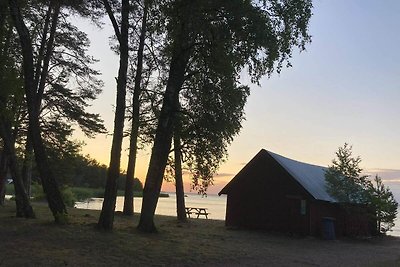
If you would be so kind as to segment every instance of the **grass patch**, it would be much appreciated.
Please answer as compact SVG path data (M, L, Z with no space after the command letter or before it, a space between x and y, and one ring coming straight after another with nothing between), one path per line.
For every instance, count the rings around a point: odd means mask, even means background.
M143 234L136 230L139 218L138 213L131 217L124 216L119 212L115 213L114 230L111 234L95 230L100 211L69 209L69 223L61 226L53 223L53 219L46 204L42 203L32 203L38 219L15 218L15 202L7 201L5 206L0 208L0 241L1 245L0 266L172 266L275 266L302 266L306 265L323 266L398 266L400 257L400 242L398 238L388 237L375 238L367 241L325 241L315 238L306 237L302 238L284 235L250 231L227 230L222 221L199 219L189 219L188 223L179 223L174 217L156 216L155 221L160 233L154 234Z

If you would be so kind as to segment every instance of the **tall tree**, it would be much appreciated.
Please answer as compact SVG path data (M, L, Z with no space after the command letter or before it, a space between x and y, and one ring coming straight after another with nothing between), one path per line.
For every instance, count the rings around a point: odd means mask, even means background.
M95 19L98 15L91 1L73 2L67 1L31 2L25 3L31 8L21 7L17 1L9 1L10 11L20 40L22 54L26 97L29 119L28 136L26 140L26 156L30 154L31 143L34 149L36 162L40 173L41 181L51 209L56 220L62 222L66 215L66 210L61 198L56 181L49 166L44 143L42 137L52 137L51 130L57 130L63 132L63 128L69 128L72 122L76 122L86 134L105 130L98 115L85 112L88 100L93 100L100 91L99 87L101 83L95 77L98 73L89 66L94 60L86 55L86 49L89 43L85 34L66 21L70 13L77 14ZM76 92L70 88L71 84L75 84ZM28 164L24 164L23 168L26 172ZM48 130L47 134L42 136L42 132ZM25 162L30 161L27 156ZM29 185L29 178L25 183Z
M384 233L390 230L394 225L395 218L396 220L398 204L389 188L384 185L380 177L376 175L372 182L369 180L367 175L362 175L362 169L360 168L361 158L358 156L353 158L352 151L352 146L345 143L343 147L340 147L336 153L337 158L332 161L332 166L329 166L325 174L327 190L330 195L336 199L345 207L347 212L352 213L359 212L362 206L351 204L361 204L368 205L372 211L371 216L376 222L376 229L377 233Z
M23 103L23 89L19 69L19 52L16 38L15 38L10 16L7 8L2 4L0 7L0 11L2 14L0 28L0 59L2 63L0 67L0 88L2 88L0 95L0 137L3 141L3 145L2 174L1 184L4 186L4 180L7 170L10 170L14 181L16 203L17 217L25 217L30 218L34 217L34 213L24 187L18 166L15 144L20 126L20 108Z
M343 147L339 147L336 153L337 158L332 161L332 165L329 166L325 174L327 185L327 190L329 194L340 202L345 203L367 203L368 199L367 189L369 184L369 182L366 175L362 175L362 168L360 167L361 159L359 156L353 158L352 152L352 148L349 144L345 143Z
M41 135L39 117L37 105L38 101L38 95L42 94L35 89L34 67L32 42L29 30L28 29L24 22L20 7L17 1L10 0L9 3L11 16L15 25L20 40L23 59L24 87L26 96L29 118L29 125L30 135L35 153L36 162L41 176L43 188L47 198L48 203L56 222L65 222L67 215L67 211L62 199L57 183L49 166L46 152ZM57 19L61 3L57 1L52 2L54 9L53 17Z
M132 113L131 124L130 141L128 161L125 189L123 212L123 214L128 215L134 215L134 205L133 196L134 180L136 161L138 146L139 125L140 115L140 102L141 88L142 84L144 52L145 46L145 41L147 30L147 23L148 13L151 3L149 0L145 0L143 10L142 21L140 31L138 48L137 55L137 59L136 70L134 79L134 83L132 105Z
M395 224L394 221L396 220L398 209L398 204L389 188L385 186L380 177L376 175L373 181L368 188L369 198L370 203L375 211L374 217L376 221L377 231L379 233L385 233L393 228Z
M189 65L200 64L199 60L217 59L223 55L225 60L229 61L230 77L239 77L240 71L247 65L252 82L257 82L263 75L272 73L274 69L280 70L284 62L291 57L293 47L304 49L305 44L311 40L307 32L308 22L311 15L311 1L262 1L258 2L237 0L201 1L175 0L167 6L168 22L168 35L170 60L168 78L164 95L144 189L142 210L138 229L145 232L157 231L154 224L154 215L163 178L165 168L171 144L173 129L176 112L175 104L186 78ZM205 47L201 51L202 57L191 57L199 46ZM214 47L222 47L215 51ZM222 50L226 54L219 54ZM214 42L215 38L219 42Z
M158 121L159 121L156 131L155 138L143 193L143 200L140 221L137 229L146 232L153 232L156 230L153 219L163 179L163 175L166 165L171 144L173 129L173 122L175 114L176 100L179 95L179 91L183 84L186 67L189 60L190 50L189 37L190 31L189 24L189 17L195 14L191 12L196 10L195 5L191 5L184 1L176 1L174 10L176 15L173 28L177 30L171 33L174 35L172 49L172 54L169 72L169 76L163 99L163 103Z
M129 0L122 0L121 9L121 21L119 27L111 6L108 0L103 1L106 10L114 29L115 35L117 36L119 47L119 69L117 81L117 95L113 137L109 167L107 177L103 206L98 223L98 228L106 230L112 230L113 226L114 215L117 191L117 182L120 172L120 163L125 115L126 99L126 88L129 52L128 41L130 5Z
M50 131L65 132L72 132L71 125L76 124L87 136L91 137L95 134L105 130L98 114L92 114L85 111L91 101L100 93L102 84L96 77L99 73L90 66L96 61L86 53L90 43L86 35L76 27L69 22L69 17L73 14L79 13L84 17L90 16L79 6L70 3L63 3L59 17L52 16L52 7L43 7L39 4L31 8L33 15L29 16L34 46L35 74L35 86L38 92L37 107L43 132L48 133L42 136L45 140L52 136ZM25 143L25 157L23 167L24 182L28 192L30 186L32 163L32 142L28 133ZM81 5L88 4L81 1Z
M211 83L206 78L210 79L213 75L209 72L205 71L203 72L196 72L197 74L185 81L184 87L182 90L182 100L184 107L178 105L174 131L174 151L175 159L173 169L175 179L177 202L178 219L183 220L183 213L185 212L184 201L184 196L182 176L182 163L190 173L192 189L201 194L205 194L209 185L213 183L213 177L218 169L220 163L224 161L227 156L227 147L232 141L234 136L239 133L244 115L243 111L249 91L248 87L244 86L236 87L232 79L216 80ZM214 73L218 73L218 69L224 71L223 62L214 62L206 69L212 69ZM192 68L190 72L195 72ZM221 73L222 77L226 76Z

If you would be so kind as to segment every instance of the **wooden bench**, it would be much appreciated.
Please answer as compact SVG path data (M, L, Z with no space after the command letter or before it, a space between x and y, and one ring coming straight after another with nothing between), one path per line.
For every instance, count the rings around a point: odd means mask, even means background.
M189 219L190 218L192 214L197 215L197 218L202 215L205 216L206 219L208 219L209 212L207 212L207 208L200 208L190 207L186 207L186 213Z

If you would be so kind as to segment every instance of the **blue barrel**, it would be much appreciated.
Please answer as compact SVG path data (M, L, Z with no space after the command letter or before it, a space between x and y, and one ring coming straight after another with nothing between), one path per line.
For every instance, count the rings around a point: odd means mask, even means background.
M334 240L335 238L335 219L331 217L324 217L322 218L323 234L323 239L328 240Z

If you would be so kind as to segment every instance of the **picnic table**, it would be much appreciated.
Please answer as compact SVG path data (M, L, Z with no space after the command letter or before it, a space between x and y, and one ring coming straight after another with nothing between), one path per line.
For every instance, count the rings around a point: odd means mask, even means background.
M206 219L208 219L208 215L210 214L207 210L207 208L202 208L190 207L186 207L186 214L190 219L192 214L197 215L197 219L201 215L205 216Z

